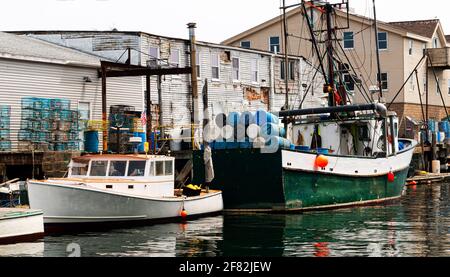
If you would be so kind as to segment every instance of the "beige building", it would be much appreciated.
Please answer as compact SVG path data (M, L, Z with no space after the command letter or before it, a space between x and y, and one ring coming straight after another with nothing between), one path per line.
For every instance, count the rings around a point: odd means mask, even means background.
M428 67L428 84L429 118L442 119L445 115L445 109L437 89L436 80L433 71L435 72L441 89L446 106L450 106L450 73L449 50L445 34L439 20L433 20L402 22L378 22L378 27L383 91L385 100L390 103L399 92L391 107L402 117L406 115L418 120L423 119L420 103L419 92L421 93L422 103L426 104L426 84ZM347 22L347 12L336 10L335 26L340 28L335 32L339 44L335 48L335 54L342 62L351 64L355 69L356 75L361 81L361 85L354 85L350 74L342 73L339 77L344 79L355 103L365 103L363 90L371 97L378 98L378 95L373 95L368 91L377 84L377 71L375 37L372 19L350 13ZM241 47L284 52L282 25L282 18L279 16L224 41L223 44ZM313 63L318 64L318 59L313 51L306 19L300 8L294 8L287 13L288 53L295 55L300 55L310 59ZM326 25L325 16L318 11L314 11L312 18L309 9L308 13L315 30L325 29ZM427 65L425 60L418 66L417 70L403 88L402 86L424 55L424 49L429 49L433 66ZM324 50L325 32L317 32L316 37L320 48Z

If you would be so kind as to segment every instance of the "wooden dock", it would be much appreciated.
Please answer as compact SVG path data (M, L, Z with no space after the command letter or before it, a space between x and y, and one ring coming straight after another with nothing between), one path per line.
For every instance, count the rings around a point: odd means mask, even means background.
M443 182L449 180L450 180L450 173L442 173L438 174L428 173L429 174L416 176L407 179L407 185L426 184L428 184L436 182Z

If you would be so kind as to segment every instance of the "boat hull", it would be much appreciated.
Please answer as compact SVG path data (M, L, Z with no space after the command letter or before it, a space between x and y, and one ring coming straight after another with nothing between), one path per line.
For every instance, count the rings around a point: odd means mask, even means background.
M224 205L225 211L263 212L292 212L323 209L331 209L351 206L375 204L400 198L403 191L413 151L412 147L409 149L389 158L371 158L328 156L329 164L326 168L318 168L314 167L316 154L298 151L279 150L274 153L261 153L260 149L238 149L214 150L212 156L216 175L210 188L223 190ZM194 154L194 161L195 183L202 183L203 178L202 161L202 152L197 150ZM393 182L388 181L387 176L391 171L395 177Z
M0 209L0 214L3 214L0 217L0 244L4 244L34 241L43 237L44 236L44 232L43 215L42 211L38 211L18 209Z
M184 207L189 216L198 216L222 211L223 207L222 195L221 192L213 192L196 197L191 197L184 199L182 197L164 198L155 198L139 197L104 191L92 188L33 181L29 181L28 186L30 203L30 207L42 209L44 212L44 223L47 224L104 223L149 221L176 218L180 218L180 213Z

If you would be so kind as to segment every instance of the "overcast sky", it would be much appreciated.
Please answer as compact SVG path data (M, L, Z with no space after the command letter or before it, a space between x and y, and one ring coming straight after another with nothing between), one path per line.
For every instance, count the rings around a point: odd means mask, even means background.
M197 40L213 42L220 42L230 37L280 14L279 8L281 0L2 0L0 11L0 30L6 31L17 30L110 30L114 28L124 31L142 31L155 34L183 38L188 38L188 33L185 23L194 22L198 23ZM395 21L439 18L443 24L444 31L450 34L450 19L447 15L450 8L450 0L433 0L429 1L417 0L376 0L378 19L386 21ZM357 13L372 17L372 0L351 0L350 3ZM298 3L300 0L286 0L288 4Z

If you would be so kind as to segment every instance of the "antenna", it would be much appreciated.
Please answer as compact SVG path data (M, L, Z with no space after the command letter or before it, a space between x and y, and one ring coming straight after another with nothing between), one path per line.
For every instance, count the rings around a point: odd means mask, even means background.
M380 103L383 97L382 79L381 72L381 67L379 51L379 44L378 29L377 24L376 7L375 0L373 0L374 21L375 36L376 50L377 66L378 76L377 78L379 90L379 101Z

